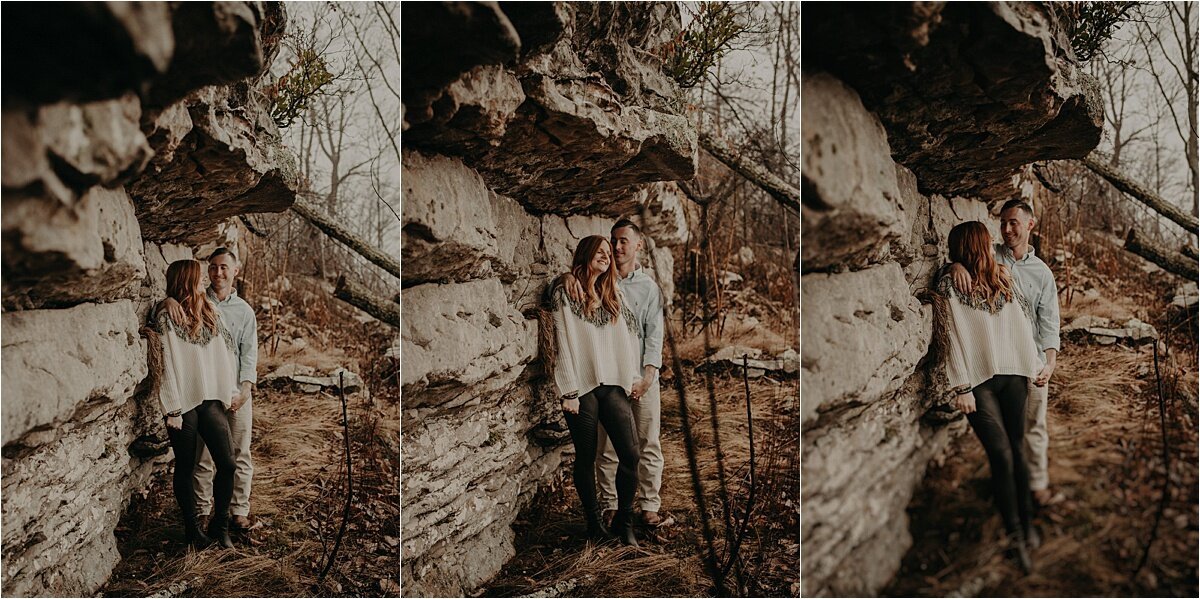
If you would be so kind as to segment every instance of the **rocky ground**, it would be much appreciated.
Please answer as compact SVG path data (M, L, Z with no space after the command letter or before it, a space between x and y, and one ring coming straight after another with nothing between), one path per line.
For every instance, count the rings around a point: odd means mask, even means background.
M1003 532L990 495L989 473L982 447L972 433L961 436L947 450L942 465L932 467L909 509L914 543L893 583L883 593L890 596L1195 596L1197 592L1197 523L1196 352L1187 332L1196 330L1194 319L1177 323L1162 315L1157 318L1142 306L1154 304L1137 293L1111 286L1077 294L1072 305L1064 308L1064 323L1084 315L1123 321L1137 315L1156 324L1164 341L1156 366L1152 343L1134 345L1125 341L1103 345L1104 340L1090 335L1065 343L1050 389L1048 412L1050 478L1060 501L1042 509L1037 519L1045 544L1033 554L1035 571L1027 577L995 547ZM1166 476L1159 408L1160 392L1163 400L1170 474Z
M745 381L739 371L713 372L711 403L704 374L695 368L704 350L702 337L694 337L678 347L684 363L688 417L718 562L729 564L730 544L724 531L736 528L752 500L746 534L738 551L743 596L796 596L799 564L798 522L799 472L798 380L795 375L771 374ZM655 530L640 528L641 547L635 550L612 542L600 544L582 541L585 526L570 475L569 458L552 484L515 525L517 554L482 592L483 596L515 596L533 593L549 593L541 596L712 596L715 592L701 556L707 551L700 514L696 506L680 407L672 376L663 378L662 433L665 467L662 489L664 525ZM734 341L776 352L788 344L771 331L745 328L729 324L724 339L712 341L718 346ZM714 410L719 427L720 450L724 456L724 473L734 526L726 527L713 425ZM747 381L752 402L755 461L753 500L750 496L750 443L746 401ZM731 592L739 577L732 566L727 573L726 594Z
M284 297L295 309L274 319L260 308L260 381L254 400L253 456L256 464L250 510L261 525L247 534L234 535L235 549L195 551L186 548L171 485L171 469L159 474L141 497L135 499L116 530L122 560L100 594L110 596L399 596L399 482L398 361L379 357L389 338L378 323L356 322L351 309L323 299L318 284L302 280L295 295ZM362 388L346 396L353 478L353 498L342 543L326 578L320 577L344 517L346 468L341 404L337 390L287 381L269 382L267 374L285 365L313 368L321 374L342 365L363 376Z

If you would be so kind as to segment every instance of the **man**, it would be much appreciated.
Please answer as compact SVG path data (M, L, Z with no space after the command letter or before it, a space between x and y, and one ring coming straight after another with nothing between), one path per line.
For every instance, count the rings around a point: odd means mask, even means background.
M1004 203L1000 215L1003 244L995 244L996 260L1009 268L1017 285L1024 296L1035 342L1045 366L1029 386L1025 442L1025 449L1030 472L1030 485L1035 501L1040 505L1050 505L1054 496L1049 487L1048 473L1046 411L1049 381L1056 367L1057 352L1060 348L1060 329L1057 287L1051 270L1035 253L1029 242L1031 232L1036 224L1031 206L1022 200L1014 199ZM971 277L961 265L954 264L951 268L955 286L961 292L970 292Z
M662 359L663 317L661 292L657 284L640 266L640 254L645 247L640 228L629 219L621 219L611 228L611 239L619 286L642 332L641 365L644 377L631 389L631 398L638 429L641 450L638 471L638 488L643 521L648 526L657 526L662 522L660 493L663 463L660 435L660 390L658 375ZM606 518L616 511L617 497L615 482L618 458L606 434L598 434L596 470L600 505L604 506ZM582 302L585 298L582 287L570 274L564 276L565 288L574 300Z
M216 249L210 257L208 270L210 285L207 296L215 305L234 342L236 351L237 375L239 395L235 397L228 413L235 460L237 467L230 510L232 514L231 527L236 530L247 530L251 527L249 504L253 467L250 450L253 412L252 389L257 380L257 327L256 318L250 305L238 296L233 284L240 272L240 265L235 254L225 247ZM211 457L205 447L195 470L194 486L197 510L201 517L208 517L212 508L212 482L215 470ZM178 316L183 320L182 309L177 302L168 299L167 306L173 317Z

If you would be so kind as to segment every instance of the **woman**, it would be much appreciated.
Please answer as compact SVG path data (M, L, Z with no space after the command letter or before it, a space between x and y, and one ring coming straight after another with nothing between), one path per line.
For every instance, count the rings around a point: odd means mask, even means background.
M970 294L959 294L947 272L938 279L934 296L937 333L944 356L944 370L954 405L966 414L972 428L984 447L989 460L996 503L1020 565L1028 573L1032 567L1028 544L1034 541L1029 473L1023 453L1024 419L1028 377L1035 377L1042 368L1020 293L1007 269L995 261L990 235L982 222L973 221L954 226L949 235L950 259L965 267L975 283Z
M629 395L632 386L640 377L640 343L638 327L619 290L609 240L601 236L591 236L581 240L574 254L571 273L583 286L587 298L581 303L573 302L560 285L552 289L553 318L557 345L554 373L565 416L575 448L574 483L584 509L590 538L609 539L615 534L624 544L637 545L631 521L639 456L639 442ZM594 466L597 442L597 422L602 423L617 453L619 462L616 478L618 509L613 519L611 532L605 527L596 497Z
M157 373L161 367L159 396L166 419L167 432L175 454L174 492L181 510L187 542L194 547L204 547L216 543L228 548L233 546L228 534L229 506L232 496L235 467L230 429L226 414L236 392L236 369L233 359L233 343L216 310L205 294L200 263L194 260L180 260L169 265L166 276L168 296L180 304L186 315L186 322L176 322L161 305L152 317L152 325L161 343L161 364L154 365ZM216 465L214 480L214 509L207 535L199 529L193 486L193 473L200 449L200 438L207 447Z

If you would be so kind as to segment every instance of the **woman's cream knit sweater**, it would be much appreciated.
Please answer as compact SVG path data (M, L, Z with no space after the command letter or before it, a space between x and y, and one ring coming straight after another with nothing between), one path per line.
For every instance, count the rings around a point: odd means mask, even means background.
M1014 298L1011 302L999 297L996 306L990 306L980 298L960 294L953 286L950 275L939 278L936 288L935 308L939 313L934 326L939 329L934 333L942 336L942 348L945 353L943 362L951 396L967 392L996 375L1016 375L1035 378L1044 365L1040 359L1033 338L1030 323L1023 311L1025 307L1018 290L1014 285Z
M159 396L165 415L174 412L185 413L193 409L206 400L219 400L228 408L237 389L235 380L237 372L232 339L218 313L218 330L215 334L202 326L199 335L193 336L188 329L175 323L165 311L158 311L152 317L152 325L161 338L163 350L162 358L163 374Z
M615 318L599 307L591 317L577 304L571 300L561 287L553 292L554 317L557 351L554 373L560 396L577 395L581 397L601 385L620 386L629 394L634 382L641 379L641 344L636 319L627 307L623 296L620 297L621 311Z

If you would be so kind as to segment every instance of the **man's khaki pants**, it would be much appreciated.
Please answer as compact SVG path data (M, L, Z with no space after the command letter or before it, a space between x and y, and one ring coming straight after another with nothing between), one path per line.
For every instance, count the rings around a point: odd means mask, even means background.
M252 424L253 398L233 413L225 412L229 420L236 470L230 510L232 516L248 516L250 512L249 502L253 472L253 465L250 452ZM194 488L198 514L208 516L212 510L213 496L212 482L215 471L215 466L207 448L202 445L200 458L194 472Z
M1030 475L1030 490L1035 491L1047 489L1049 485L1048 476L1048 435L1046 419L1048 392L1049 383L1042 387L1034 386L1033 378L1029 379L1026 412L1026 430L1024 438L1024 447Z
M632 406L638 430L640 453L638 468L638 486L639 504L642 510L658 512L661 506L660 490L663 466L663 457L660 440L660 386L657 379L639 401L633 401ZM598 505L605 510L617 510L617 497L615 479L618 466L618 456L601 425L598 432L596 467Z

